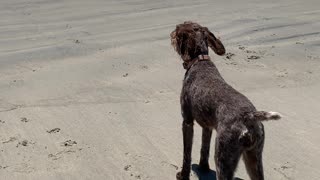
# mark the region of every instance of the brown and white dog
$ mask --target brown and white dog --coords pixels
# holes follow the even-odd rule
[[[177,180],[188,180],[190,175],[193,132],[194,119],[202,128],[202,139],[201,156],[199,166],[204,171],[209,170],[209,154],[211,137],[213,128],[217,131],[215,143],[215,161],[218,180],[232,180],[239,160],[242,154],[249,175],[252,180],[264,180],[263,172],[262,155],[265,135],[262,121],[271,120],[277,120],[281,118],[280,114],[276,112],[257,111],[249,99],[227,84],[210,58],[208,54],[208,46],[217,54],[221,55],[225,54],[225,49],[221,41],[214,36],[207,28],[193,22],[185,22],[176,26],[175,30],[170,34],[171,38],[171,42],[175,50],[181,57],[184,62],[183,65],[186,70],[180,100],[183,119],[182,127],[183,131],[183,150],[184,154],[182,171],[177,174]]]

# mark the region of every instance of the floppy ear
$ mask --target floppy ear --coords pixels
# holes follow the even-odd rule
[[[178,36],[177,31],[178,30],[173,30],[175,31],[171,32],[170,37],[171,35],[171,43],[177,53],[181,55],[182,54],[184,53],[185,49],[185,34],[179,34]]]
[[[178,44],[180,52],[180,55],[184,56],[188,56],[188,52],[186,52],[188,43],[187,41],[188,37],[187,39],[187,35],[186,33],[182,33],[180,37],[179,38],[178,43],[180,44]]]
[[[205,28],[205,30],[207,33],[207,38],[209,47],[218,55],[223,55],[225,54],[225,50],[224,46],[220,40],[215,37],[213,33],[208,30],[208,28]]]
[[[188,59],[189,57],[189,55],[187,51],[188,41],[188,37],[187,33],[181,32],[178,35],[177,30],[175,30],[170,34],[171,38],[171,43],[177,53],[183,57],[181,58],[185,58]]]
[[[171,32],[170,35],[171,40],[171,44],[176,52],[177,50],[177,43],[176,30],[175,30]]]

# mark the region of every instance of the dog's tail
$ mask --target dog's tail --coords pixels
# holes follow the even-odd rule
[[[251,120],[262,121],[274,120],[278,120],[281,119],[282,115],[280,113],[276,112],[271,112],[273,111],[268,112],[264,111],[254,111],[256,112],[251,112],[247,114],[247,118]]]
[[[246,120],[253,121],[264,121],[273,120],[277,120],[281,119],[282,115],[280,113],[276,112],[271,112],[273,111],[268,112],[264,111],[256,111],[252,112],[246,113],[245,118]],[[239,137],[239,141],[245,148],[249,148],[253,146],[255,143],[254,133],[250,132],[250,130],[248,127],[244,127]],[[261,132],[263,135],[264,130],[262,125],[262,132]]]

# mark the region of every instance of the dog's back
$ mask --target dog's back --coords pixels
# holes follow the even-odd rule
[[[215,66],[213,62],[209,61],[201,61],[198,62],[186,72],[183,84],[182,95],[181,93],[182,100],[189,104],[192,111],[193,116],[201,126],[207,126],[216,128],[219,123],[227,123],[226,121],[242,120],[238,118],[246,113],[255,112],[256,110],[252,103],[243,95],[226,83]]]

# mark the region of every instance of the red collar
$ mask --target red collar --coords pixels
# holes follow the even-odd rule
[[[189,69],[196,63],[199,61],[201,61],[210,60],[210,56],[208,55],[199,55],[199,56],[191,60],[187,61],[186,60],[183,64],[184,69],[188,70]]]

